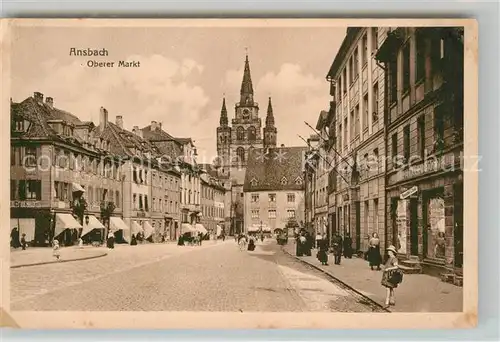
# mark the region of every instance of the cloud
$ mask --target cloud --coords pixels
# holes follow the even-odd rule
[[[92,120],[98,124],[100,106],[107,108],[109,113],[109,119],[113,121],[116,115],[123,115],[125,129],[136,125],[142,128],[153,120],[161,122],[166,130],[175,136],[194,137],[205,132],[196,124],[204,111],[209,99],[205,91],[195,83],[197,78],[203,71],[204,67],[192,59],[178,61],[158,55],[144,56],[135,55],[126,59],[140,61],[140,68],[118,68],[116,62],[114,68],[90,68],[81,60],[61,66],[56,65],[50,60],[42,64],[43,69],[40,73],[43,77],[35,90],[40,90],[47,96],[53,97],[55,106],[73,113],[83,120]],[[33,84],[29,84],[26,93],[31,94]]]

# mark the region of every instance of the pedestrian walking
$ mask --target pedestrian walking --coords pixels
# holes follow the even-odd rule
[[[59,242],[56,238],[54,241],[53,239],[53,255],[56,259],[58,262],[60,259],[60,249]]]
[[[325,234],[318,242],[318,249],[317,256],[318,260],[323,264],[321,265],[328,265],[328,250],[329,248],[328,241]]]
[[[114,238],[115,240],[114,233],[111,231],[109,231],[107,238],[107,247],[110,249],[114,249]]]
[[[351,259],[353,254],[352,243],[352,239],[350,235],[350,233],[347,233],[344,239],[343,246],[343,254],[345,258],[347,258]]]
[[[343,241],[341,236],[337,233],[336,233],[334,238],[333,241],[333,248],[334,260],[336,265],[340,265],[341,261],[342,251],[343,245]]]
[[[83,248],[83,239],[80,237],[78,240],[78,246],[79,248]]]
[[[386,295],[385,306],[386,308],[391,305],[395,305],[395,289],[402,281],[403,276],[401,270],[399,269],[398,262],[396,255],[397,251],[395,247],[392,245],[386,249],[387,255],[387,260],[385,263],[382,278],[381,284],[387,289]]]
[[[312,254],[311,250],[313,249],[314,245],[314,239],[312,235],[308,232],[305,233],[306,241],[306,247],[305,252],[306,256],[311,256]]]
[[[11,232],[11,247],[15,248],[16,249],[22,246],[19,240],[19,231],[17,227],[14,227]]]
[[[375,231],[369,241],[368,259],[371,270],[373,270],[375,266],[376,268],[377,266],[377,270],[381,270],[380,266],[382,262],[382,259],[380,251],[380,240],[378,235]]]
[[[26,250],[27,243],[26,240],[26,235],[27,234],[23,233],[21,239],[21,244],[22,250]]]
[[[248,246],[248,251],[254,251],[255,249],[255,238],[252,236],[249,237]]]
[[[245,235],[241,233],[238,239],[238,243],[240,250],[241,251],[245,250],[247,246],[247,239]]]

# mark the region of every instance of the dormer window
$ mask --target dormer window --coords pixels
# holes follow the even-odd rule
[[[287,185],[288,183],[288,181],[286,177],[282,177],[281,181],[281,185]]]
[[[250,180],[251,186],[257,186],[258,184],[258,182],[256,178],[252,178],[251,182]]]
[[[14,130],[17,132],[25,132],[28,130],[29,126],[29,121],[21,119],[19,119],[15,121],[15,125]]]
[[[303,181],[301,177],[300,176],[296,178],[295,183],[297,185],[302,185],[303,183]]]

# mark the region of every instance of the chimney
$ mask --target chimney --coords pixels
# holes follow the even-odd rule
[[[51,97],[46,97],[46,104],[51,108],[53,108],[53,98]]]
[[[43,94],[39,92],[34,92],[34,99],[38,102],[42,102],[43,104]]]
[[[150,127],[151,131],[156,131],[157,129],[157,122],[155,121],[151,121],[151,125]]]
[[[159,124],[159,130],[162,130],[162,122],[159,122],[158,126]]]
[[[116,122],[115,122],[118,127],[122,129],[123,129],[123,117],[121,115],[117,115],[116,118]]]
[[[139,134],[138,130],[139,132],[139,127],[137,126],[133,126],[132,132],[137,135],[139,135]]]
[[[101,105],[100,110],[100,119],[99,123],[101,131],[102,132],[106,128],[108,120],[108,114],[107,110],[103,107]]]

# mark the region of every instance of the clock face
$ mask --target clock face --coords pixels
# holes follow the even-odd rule
[[[243,118],[247,119],[250,115],[248,108],[247,110],[246,108],[243,112]]]

